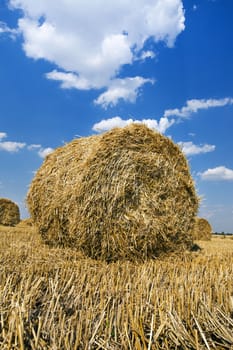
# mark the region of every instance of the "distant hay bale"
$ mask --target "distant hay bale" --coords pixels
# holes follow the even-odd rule
[[[17,225],[20,221],[20,213],[18,205],[16,204],[12,201],[8,199],[4,198],[0,198],[0,224],[2,225],[9,226],[13,226]]]
[[[20,221],[17,225],[17,227],[23,228],[26,227],[31,227],[33,226],[33,222],[31,218],[26,218],[28,219],[24,219]]]
[[[62,147],[57,149],[47,157],[32,182],[27,199],[29,210],[33,220],[44,240],[49,244],[73,247],[82,250],[88,257],[110,261],[114,261],[118,259],[126,259],[135,260],[158,256],[167,252],[187,248],[193,244],[191,235],[198,206],[198,200],[185,156],[178,147],[169,139],[143,125],[137,124],[132,124],[124,128],[116,128],[106,133],[100,135],[77,139]]]
[[[193,239],[196,240],[204,240],[206,241],[211,240],[212,232],[212,228],[210,224],[207,220],[203,218],[197,217],[195,220],[195,224],[193,234]]]

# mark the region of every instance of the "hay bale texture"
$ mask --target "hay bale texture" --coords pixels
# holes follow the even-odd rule
[[[206,241],[211,240],[212,234],[212,228],[210,224],[206,219],[198,217],[196,217],[195,222],[195,224],[193,234],[193,239],[196,240],[202,240]]]
[[[141,259],[157,256],[166,252],[189,247],[192,243],[191,235],[198,206],[198,200],[193,182],[186,159],[180,149],[169,139],[143,125],[137,124],[132,124],[124,128],[117,128],[100,135],[77,139],[56,150],[46,158],[31,184],[27,199],[30,214],[45,241],[49,244],[76,247],[90,257],[110,261],[114,261],[118,259]]]
[[[12,201],[8,199],[4,198],[0,198],[0,224],[2,225],[9,226],[13,226],[17,225],[20,221],[20,213],[18,205]]]

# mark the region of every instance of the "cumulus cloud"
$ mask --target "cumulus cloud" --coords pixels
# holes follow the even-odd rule
[[[6,136],[8,135],[4,132],[0,132],[0,141],[4,138],[8,137]]]
[[[226,97],[228,98],[218,99],[197,99],[187,100],[186,105],[179,109],[177,108],[173,109],[169,109],[164,112],[164,116],[166,117],[175,116],[185,118],[189,117],[191,114],[196,113],[200,110],[218,107],[222,107],[228,105],[232,105],[233,103],[233,98],[232,98]]]
[[[50,147],[44,148],[39,144],[32,144],[28,145],[24,142],[6,141],[1,141],[7,137],[7,134],[4,132],[0,132],[0,151],[5,151],[11,153],[16,153],[21,150],[25,148],[26,149],[29,151],[36,151],[36,153],[40,156],[38,157],[44,158],[53,151],[53,148]]]
[[[6,138],[7,138],[7,133],[3,132],[0,132],[0,151],[4,151],[12,153],[18,152],[18,151],[26,146],[26,143],[17,142],[11,141],[1,141]]]
[[[54,151],[54,149],[50,147],[45,148],[40,144],[30,144],[32,145],[28,145],[27,148],[30,151],[35,151],[37,155],[41,158],[45,158],[48,155]]]
[[[38,155],[42,158],[44,158],[48,155],[54,151],[54,149],[50,147],[46,148],[42,148],[38,151]]]
[[[119,117],[111,118],[98,123],[93,126],[93,130],[101,132],[111,129],[112,122],[116,126],[120,126],[120,127],[132,122],[142,122],[150,127],[155,129],[164,134],[168,128],[179,121],[179,117],[186,118],[199,111],[199,110],[220,107],[233,104],[233,98],[227,97],[220,99],[196,99],[188,100],[185,106],[179,109],[178,108],[165,110],[162,118],[158,121],[154,119],[150,119],[141,121],[135,121],[131,119],[127,120],[124,120]],[[136,98],[141,86],[147,83],[154,83],[154,81],[150,79],[146,79],[139,77],[134,77],[136,78],[115,79],[110,86],[108,90],[99,96],[95,101],[96,104],[100,104],[105,108],[110,105],[115,105],[120,98],[133,102]],[[214,145],[196,145],[191,142],[180,142],[180,146],[187,155],[192,155],[214,151],[215,147]]]
[[[233,181],[233,170],[228,168],[224,166],[218,166],[218,167],[210,169],[207,170],[202,173],[199,174],[201,178],[201,179],[206,180],[214,180],[214,181],[218,180],[229,181]]]
[[[102,93],[95,101],[95,103],[104,107],[106,109],[109,105],[114,106],[117,104],[120,99],[130,102],[135,102],[136,99],[138,95],[140,89],[144,84],[149,83],[154,83],[154,81],[150,79],[145,79],[141,77],[137,76],[137,77],[121,79],[116,79],[112,80],[106,92]]]
[[[112,118],[106,119],[104,119],[99,122],[94,124],[92,128],[93,131],[100,132],[104,132],[116,127],[124,127],[133,122],[133,120],[132,119],[124,120],[121,117],[117,116]]]
[[[0,142],[0,150],[5,151],[12,153],[18,152],[18,151],[26,146],[26,143],[15,142],[9,141],[3,141],[5,142]]]
[[[147,119],[139,120],[129,119],[125,120],[118,116],[115,117],[107,119],[105,119],[95,124],[94,125],[92,129],[97,132],[104,132],[109,130],[115,127],[123,127],[128,125],[132,123],[137,123],[144,124],[149,127],[149,128],[154,129],[162,133],[166,133],[165,132],[174,122],[174,120],[169,120],[166,118],[162,118],[158,121],[154,119]]]
[[[205,145],[196,145],[192,142],[188,141],[190,142],[178,142],[179,147],[180,146],[182,150],[187,156],[200,154],[202,153],[206,153],[214,151],[216,147],[214,146],[216,145],[203,144]]]
[[[82,90],[88,90],[95,87],[94,85],[92,86],[88,80],[84,78],[80,78],[77,74],[73,73],[62,72],[60,71],[54,70],[46,74],[46,77],[51,80],[60,81],[60,84],[61,88],[65,89],[69,89],[74,88]]]
[[[10,35],[10,37],[14,38],[17,34],[18,33],[17,29],[15,29],[9,28],[5,22],[0,21],[0,35],[2,34],[6,34]]]
[[[28,145],[27,148],[29,150],[35,150],[42,147],[41,146],[40,144],[30,144],[32,145]]]
[[[146,51],[142,51],[138,59],[143,61],[147,59],[152,59],[156,57],[156,56],[155,52],[151,51],[152,50],[148,50]]]
[[[114,105],[119,99],[115,99],[115,93],[109,92],[119,81],[121,68],[125,65],[131,65],[141,55],[141,60],[154,57],[154,51],[146,51],[146,43],[149,38],[156,43],[163,40],[169,48],[173,46],[177,36],[186,28],[184,24],[185,18],[182,0],[136,0],[132,3],[128,0],[114,2],[102,0],[94,1],[72,0],[68,2],[64,0],[51,1],[43,0],[38,1],[30,0],[9,0],[12,9],[22,9],[22,16],[18,22],[18,29],[23,35],[23,48],[27,56],[36,59],[45,59],[55,64],[60,69],[47,73],[47,78],[60,81],[62,88],[91,89],[105,88],[107,95],[99,99],[110,101],[112,95]],[[132,86],[132,98],[127,97],[126,101],[135,101],[138,90]],[[112,104],[107,101],[107,105]]]
[[[41,158],[45,158],[48,154],[52,153],[54,149],[50,147],[45,148],[40,145],[42,144],[32,144],[27,146],[27,149],[31,151],[36,151],[36,154]]]

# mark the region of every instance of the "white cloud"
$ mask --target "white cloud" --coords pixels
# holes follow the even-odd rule
[[[6,151],[12,153],[18,152],[18,151],[26,146],[26,143],[17,142],[11,141],[1,141],[6,138],[7,138],[7,133],[3,132],[0,132],[0,151]]]
[[[6,141],[4,142],[0,142],[0,152],[1,150],[6,151],[12,153],[17,152],[21,149],[25,147],[26,145],[26,143],[14,142],[10,141]]]
[[[122,120],[121,117],[117,116],[112,118],[106,119],[104,119],[99,122],[94,124],[92,128],[93,131],[100,132],[104,132],[116,127],[124,127],[133,122],[133,120],[131,119],[126,120]]]
[[[192,155],[196,155],[198,154],[211,152],[215,150],[215,145],[203,144],[205,145],[196,145],[192,142],[178,142],[178,144],[181,148],[184,153],[188,156]]]
[[[4,138],[8,137],[6,136],[8,135],[4,132],[0,132],[0,141]]]
[[[154,119],[147,119],[139,120],[129,119],[125,120],[118,116],[109,119],[105,119],[95,124],[94,125],[92,129],[97,132],[104,132],[109,130],[115,127],[123,127],[133,123],[145,124],[147,126],[152,129],[154,129],[162,133],[164,133],[174,122],[174,120],[169,120],[166,118],[162,118],[158,121]]]
[[[111,81],[108,88],[106,92],[102,93],[94,102],[97,104],[102,106],[102,107],[106,108],[110,105],[111,106],[115,106],[118,102],[120,99],[131,102],[135,102],[135,101],[142,86],[147,83],[154,83],[154,81],[150,79],[145,79],[141,77],[137,76],[137,77],[121,79],[115,79]]]
[[[59,69],[46,74],[49,79],[61,81],[62,88],[91,89],[107,88],[107,97],[102,98],[110,101],[111,97],[109,91],[115,83],[116,79],[120,78],[119,74],[122,67],[127,64],[132,65],[142,51],[141,59],[154,57],[154,51],[145,51],[145,43],[150,38],[155,42],[164,41],[168,47],[172,47],[177,37],[185,28],[184,22],[185,20],[182,0],[134,0],[133,5],[131,0],[108,1],[104,0],[62,0],[52,1],[42,0],[38,1],[30,0],[9,0],[11,8],[22,9],[22,17],[18,22],[18,27],[23,36],[23,47],[27,56],[36,59],[45,59],[57,65]],[[133,98],[127,98],[128,101],[134,101],[137,94],[133,85],[132,90]],[[113,105],[118,101],[113,93]]]
[[[180,109],[177,108],[173,109],[169,109],[164,112],[164,116],[167,117],[174,116],[181,117],[185,118],[190,116],[191,114],[196,113],[200,110],[202,109],[206,109],[218,107],[222,107],[228,105],[232,105],[233,103],[233,98],[226,97],[228,98],[218,99],[196,99],[188,100],[185,106],[184,106]]]
[[[155,58],[156,55],[155,52],[151,51],[152,50],[148,50],[146,51],[142,51],[142,52],[139,57],[140,58],[138,59],[143,61],[147,59],[151,59]]]
[[[41,146],[40,144],[30,144],[32,145],[28,145],[27,148],[29,150],[34,150],[42,147]]]
[[[226,166],[218,166],[218,167],[210,169],[207,170],[202,173],[199,174],[203,180],[224,180],[233,181],[233,170],[225,167]]]
[[[48,155],[54,151],[54,149],[50,147],[46,148],[42,148],[38,151],[38,155],[42,158],[44,158]]]
[[[8,34],[13,38],[17,35],[18,31],[15,29],[13,29],[9,28],[5,22],[0,21],[0,35],[3,34]]]
[[[87,90],[93,88],[95,88],[95,86],[90,85],[90,83],[87,79],[83,78],[80,78],[77,74],[73,73],[69,73],[57,71],[58,70],[54,70],[46,74],[46,77],[51,80],[59,81],[61,82],[60,86],[64,89],[69,89],[74,88],[82,90]]]
[[[169,118],[164,117],[160,118],[159,122],[157,122],[157,126],[155,126],[155,130],[156,128],[159,132],[164,133],[165,133],[167,129],[171,127],[175,122],[175,120],[173,119],[169,119],[171,120],[167,119]]]
[[[36,151],[38,155],[42,158],[44,158],[53,151],[53,148],[50,147],[44,148],[39,144],[33,144],[27,145],[27,144],[23,142],[5,141],[4,142],[1,140],[7,137],[7,134],[4,132],[0,132],[0,151],[4,151],[12,153],[15,153],[24,148],[25,148],[30,151]]]

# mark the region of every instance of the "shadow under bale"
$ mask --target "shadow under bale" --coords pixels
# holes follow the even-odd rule
[[[192,233],[199,202],[190,173],[187,161],[180,149],[171,140],[141,124],[132,124],[124,128],[116,128],[106,133],[100,135],[77,139],[62,147],[57,149],[47,157],[32,182],[27,199],[30,214],[44,240],[49,244],[73,247],[82,251],[89,257],[109,261],[114,261],[118,259],[142,260],[150,257],[155,257],[168,252],[190,248],[192,244]]]

